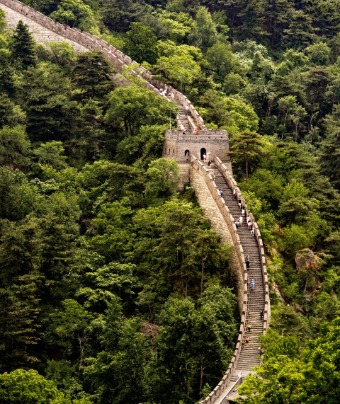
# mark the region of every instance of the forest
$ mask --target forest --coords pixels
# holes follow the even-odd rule
[[[134,81],[129,87],[117,87],[111,79],[114,69],[98,52],[76,54],[68,43],[52,43],[47,48],[35,42],[26,25],[20,22],[12,33],[6,30],[5,15],[0,9],[0,401],[8,403],[71,403],[192,404],[205,397],[217,384],[227,368],[238,333],[239,316],[235,275],[229,265],[232,246],[223,244],[204,217],[189,183],[181,193],[177,191],[179,172],[176,162],[161,158],[164,134],[169,125],[169,114],[176,117],[176,107]],[[340,280],[340,0],[24,0],[27,4],[60,22],[103,38],[152,72],[157,78],[179,90],[194,104],[208,127],[228,130],[234,175],[260,228],[265,245],[270,284],[272,313],[270,330],[262,337],[264,356],[262,367],[241,386],[242,404],[301,403],[337,403],[340,392],[340,322],[338,297]]]

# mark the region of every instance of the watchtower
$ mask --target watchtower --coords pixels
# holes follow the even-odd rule
[[[180,180],[178,186],[179,189],[183,189],[184,185],[190,182],[190,156],[192,155],[204,163],[204,157],[205,155],[207,167],[211,166],[217,156],[222,161],[232,174],[232,169],[229,156],[226,154],[229,150],[229,143],[228,132],[224,130],[211,130],[204,129],[200,130],[191,131],[175,130],[166,130],[163,151],[163,157],[177,161],[179,166]]]
[[[167,130],[165,134],[165,138],[163,150],[163,157],[172,159],[180,163],[189,163],[190,155],[195,155],[198,159],[203,161],[204,155],[206,156],[206,162],[213,161],[217,156],[222,162],[229,163],[229,158],[226,153],[229,151],[229,140],[227,131],[223,130],[200,130],[193,133],[186,133],[185,131],[177,130]]]

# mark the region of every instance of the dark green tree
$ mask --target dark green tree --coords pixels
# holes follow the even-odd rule
[[[158,56],[157,42],[157,38],[152,29],[139,22],[135,22],[130,25],[131,29],[126,33],[126,38],[124,48],[124,52],[137,62],[141,63],[145,61],[153,65],[156,61]]]
[[[339,176],[340,167],[340,108],[337,104],[334,108],[333,112],[325,117],[325,123],[326,127],[327,135],[321,143],[320,153],[321,165],[322,172],[329,177],[332,183],[337,190],[340,190],[340,174]]]
[[[20,19],[13,34],[12,41],[11,45],[12,57],[15,63],[22,68],[26,69],[31,66],[35,66],[37,62],[37,57],[35,48],[35,44],[32,36],[29,31],[27,24],[26,26]]]
[[[135,22],[139,20],[147,11],[147,6],[143,0],[129,0],[125,1],[119,0],[100,0],[101,9],[102,15],[102,19],[106,26],[111,29],[116,31],[121,32],[127,31],[129,27],[131,22]]]
[[[77,133],[78,127],[79,107],[76,102],[71,100],[71,88],[70,81],[52,67],[50,69],[46,66],[35,69],[28,69],[20,89],[21,93],[20,103],[27,116],[27,132],[31,141],[48,141],[53,140],[62,141],[70,138]]]
[[[101,104],[104,104],[106,95],[115,88],[115,86],[112,80],[111,76],[113,68],[101,54],[97,52],[86,52],[78,56],[75,62],[72,70],[73,82],[76,86],[76,89],[73,94],[74,98],[83,102],[91,98],[101,102]]]

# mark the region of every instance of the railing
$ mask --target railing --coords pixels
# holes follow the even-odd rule
[[[233,372],[236,368],[242,347],[242,343],[245,332],[245,325],[247,321],[248,291],[248,276],[245,262],[245,258],[243,248],[236,230],[235,220],[227,207],[223,198],[219,195],[217,186],[208,168],[194,156],[191,156],[191,165],[202,173],[209,190],[217,205],[228,227],[234,246],[239,268],[243,268],[243,294],[241,312],[241,319],[238,338],[233,355],[227,370],[220,381],[214,389],[200,404],[211,404],[220,397],[227,387],[230,382]],[[270,313],[269,292],[267,270],[266,269],[263,244],[260,232],[252,214],[248,212],[254,224],[254,234],[256,238],[261,257],[261,264],[263,276],[265,300],[263,324],[263,333],[267,330],[270,317]],[[234,179],[226,167],[219,158],[215,157],[215,163],[219,170],[222,174],[231,189],[235,189],[238,199],[246,206],[242,196],[241,192]]]
[[[57,22],[28,6],[16,0],[0,0],[1,3],[43,26],[53,32],[81,45],[87,49],[99,51],[114,65],[118,72],[122,73],[127,69],[131,75],[139,76],[145,80],[145,85],[160,96],[166,97],[162,94],[165,88],[169,99],[172,99],[180,105],[184,106],[190,113],[198,129],[205,129],[204,121],[187,97],[169,85],[167,85],[154,78],[150,72],[122,52],[118,50],[107,42],[93,35]]]

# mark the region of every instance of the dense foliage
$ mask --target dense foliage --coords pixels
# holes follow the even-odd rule
[[[23,24],[19,24],[13,35],[0,33],[0,332],[1,368],[0,395],[9,399],[13,385],[21,386],[30,376],[43,398],[76,402],[189,403],[214,386],[225,369],[237,327],[235,299],[228,288],[235,285],[227,266],[229,254],[206,224],[189,191],[179,196],[174,192],[178,174],[176,165],[160,158],[164,131],[175,108],[136,84],[127,88],[115,88],[109,77],[113,70],[99,54],[74,55],[68,44],[53,44],[49,50],[35,45]],[[272,294],[273,312],[272,329],[264,339],[264,367],[243,386],[250,402],[336,402],[339,392],[339,338],[338,303],[340,255],[340,143],[340,45],[338,0],[293,1],[287,0],[149,0],[28,0],[24,1],[59,21],[97,34],[123,50],[190,98],[210,127],[226,128],[230,134],[234,172],[265,239]],[[36,369],[49,380],[42,379],[31,369]],[[28,392],[22,388],[17,402]],[[5,27],[0,13],[0,30]]]

